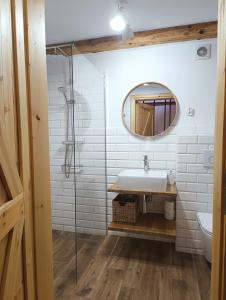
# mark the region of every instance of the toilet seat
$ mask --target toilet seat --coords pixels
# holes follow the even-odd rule
[[[201,231],[202,245],[203,249],[203,253],[206,259],[211,263],[212,253],[212,214],[208,213],[197,213],[197,218]]]
[[[200,226],[204,232],[212,237],[212,214],[210,213],[197,213],[197,216],[198,222]]]

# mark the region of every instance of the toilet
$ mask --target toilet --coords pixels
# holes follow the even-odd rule
[[[207,261],[211,263],[212,245],[212,214],[210,213],[197,213],[197,219],[200,227],[202,238],[203,243],[203,247],[204,255],[207,260]]]

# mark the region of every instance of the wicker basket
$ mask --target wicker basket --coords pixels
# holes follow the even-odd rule
[[[139,197],[136,195],[118,195],[113,201],[113,222],[124,223],[132,223],[132,224],[136,223],[139,213]]]

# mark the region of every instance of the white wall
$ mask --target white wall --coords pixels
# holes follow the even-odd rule
[[[160,45],[148,47],[92,54],[86,56],[91,62],[107,75],[107,127],[121,127],[121,106],[124,99],[128,92],[135,86],[143,82],[151,81],[161,83],[167,86],[176,96],[180,105],[180,115],[177,124],[177,130],[186,132],[197,133],[213,133],[214,123],[214,113],[216,86],[216,39],[204,41],[196,41],[181,43]],[[212,44],[212,55],[211,59],[205,60],[194,60],[195,45],[208,43]],[[195,116],[191,118],[186,116],[187,109],[191,106],[195,108],[196,112]]]
[[[104,225],[105,207],[104,196],[105,190],[103,185],[104,175],[97,172],[103,172],[104,162],[104,131],[103,127],[104,113],[103,101],[98,102],[98,96],[103,98],[103,94],[96,92],[96,87],[101,86],[93,79],[96,75],[94,66],[106,74],[107,142],[107,161],[108,185],[116,181],[118,172],[126,168],[143,168],[143,155],[148,154],[151,168],[166,170],[174,169],[177,174],[177,182],[179,194],[177,201],[177,237],[176,246],[178,250],[201,253],[202,249],[196,216],[196,211],[212,211],[212,171],[203,167],[203,153],[205,149],[213,148],[214,119],[216,84],[216,39],[205,41],[180,43],[92,54],[75,57],[75,88],[80,95],[85,95],[86,103],[90,103],[89,110],[82,106],[86,110],[78,112],[76,121],[79,127],[80,137],[87,137],[82,154],[83,164],[87,166],[85,173],[81,175],[83,187],[79,193],[78,204],[80,208],[86,211],[86,215],[81,213],[79,227],[81,231],[93,233],[104,233]],[[141,139],[133,136],[123,127],[121,119],[121,106],[126,95],[134,86],[147,81],[159,82],[167,86],[177,97],[180,107],[179,116],[175,127],[160,137],[149,139]],[[67,208],[72,212],[62,216],[61,206],[54,206],[54,215],[55,227],[66,230],[73,229],[73,206]],[[59,70],[48,61],[50,97],[50,109],[52,102],[58,101],[59,95],[55,93],[56,85],[56,77],[64,78],[63,74],[58,74]],[[194,60],[194,45],[211,43],[212,49],[211,59],[205,60]],[[57,120],[62,116],[56,111],[50,114],[50,126],[58,126]],[[108,192],[108,221],[111,222],[111,201],[115,195]],[[153,205],[153,211],[161,211],[164,203],[156,198]],[[194,107],[196,116],[190,118],[186,115],[188,107]],[[51,136],[51,149],[57,150],[56,137]],[[62,195],[52,197],[59,202]],[[63,182],[63,177],[59,175],[59,181]],[[95,76],[90,76],[94,72]],[[80,106],[76,106],[79,111]]]
[[[178,191],[177,206],[177,233],[176,248],[181,251],[202,253],[202,245],[196,215],[197,211],[208,212],[212,211],[212,170],[203,167],[203,154],[205,149],[213,149],[213,143],[215,108],[216,80],[216,39],[205,41],[196,41],[181,43],[161,45],[149,47],[92,54],[85,56],[107,76],[107,159],[108,185],[116,181],[118,172],[126,168],[143,168],[143,155],[148,154],[150,161],[151,169],[176,170]],[[160,137],[149,139],[141,139],[133,136],[123,127],[121,119],[121,107],[127,93],[135,86],[144,82],[158,82],[167,86],[177,97],[180,108],[176,126]],[[211,44],[211,59],[203,60],[195,60],[195,46],[201,44]],[[108,193],[108,221],[111,222],[111,200],[115,197],[115,193]],[[157,198],[153,201],[153,211],[161,211],[164,203]],[[192,118],[186,115],[189,107],[195,108],[195,114]]]

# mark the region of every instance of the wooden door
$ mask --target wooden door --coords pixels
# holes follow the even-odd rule
[[[226,0],[219,0],[218,38],[218,63],[217,68],[218,74],[217,93],[216,116],[215,139],[215,159],[214,182],[214,189],[213,234],[212,272],[211,289],[211,300],[221,300],[226,299],[226,88],[226,44]]]
[[[51,228],[49,187],[48,138],[47,115],[47,95],[45,53],[44,8],[44,2],[40,0],[0,0],[0,300],[23,299],[31,299],[49,300],[53,299],[52,273]]]
[[[154,127],[154,116],[155,110],[153,106],[145,104],[140,103],[137,101],[136,100],[135,115],[135,132],[140,135],[145,136],[151,136],[153,135]]]

